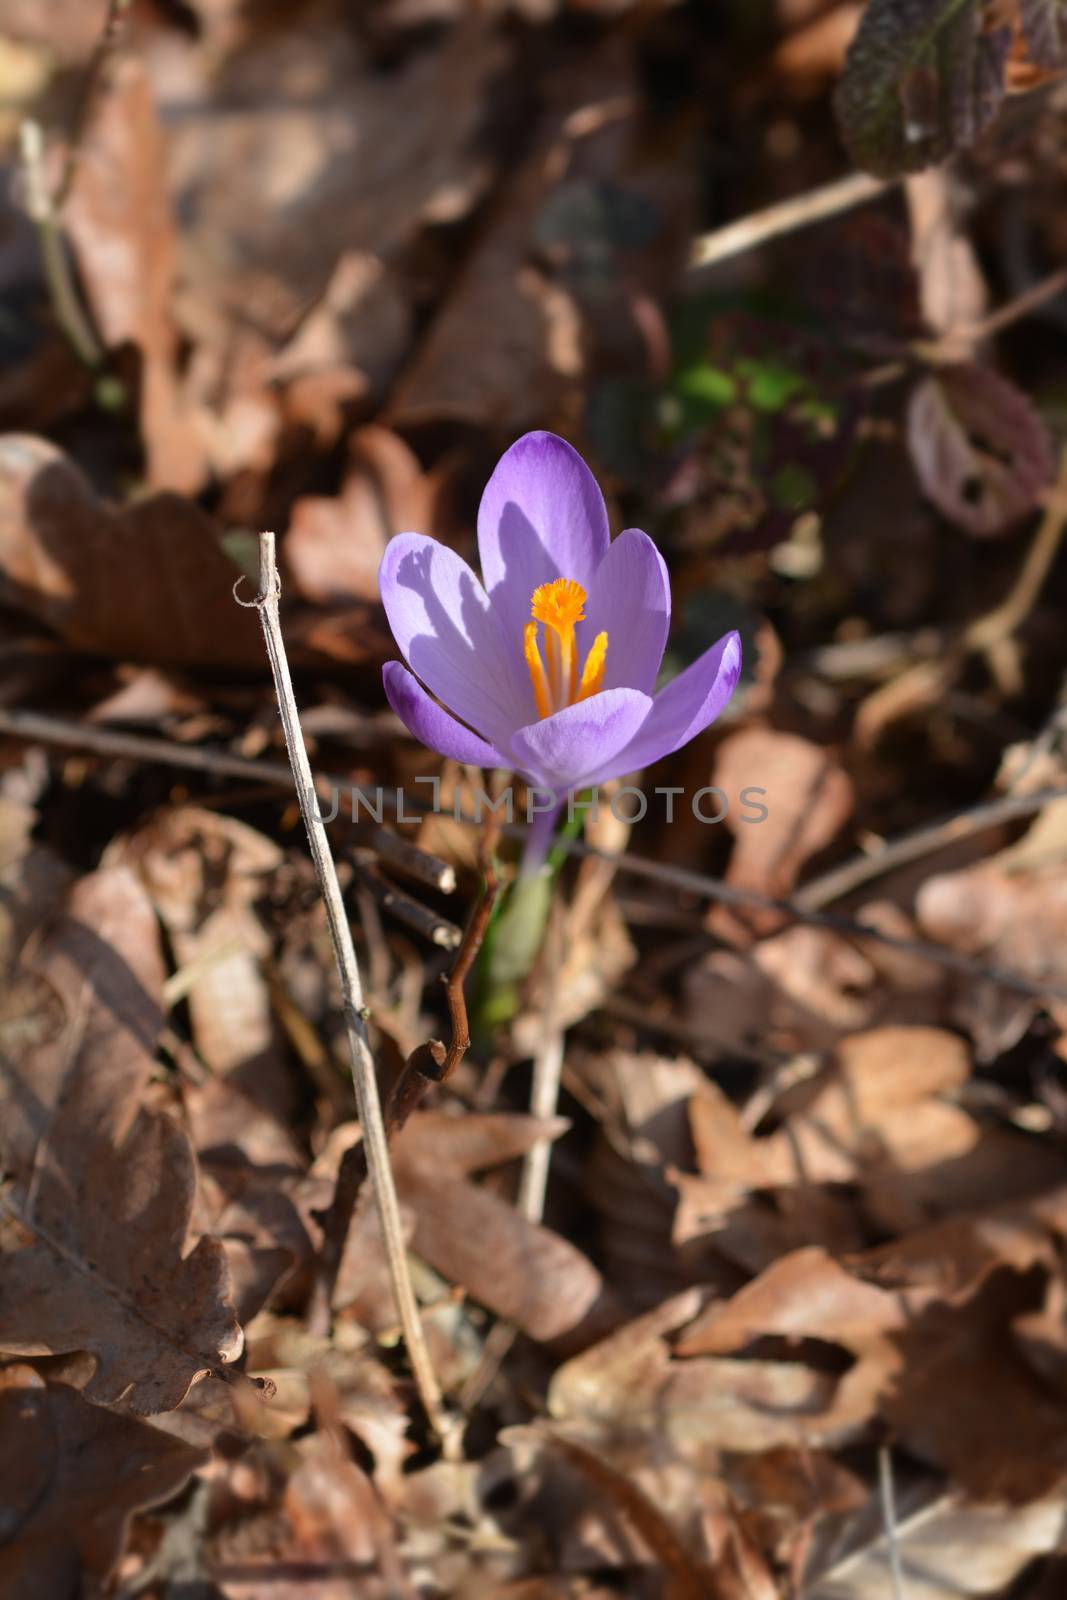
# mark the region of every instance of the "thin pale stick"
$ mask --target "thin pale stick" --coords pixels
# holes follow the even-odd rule
[[[905,1600],[904,1576],[897,1538],[895,1500],[891,1452],[888,1446],[884,1445],[879,1448],[878,1458],[880,1494],[893,1596],[893,1600]]]
[[[473,909],[445,986],[451,1026],[449,1047],[437,1040],[426,1041],[410,1054],[392,1089],[384,1110],[384,1135],[387,1146],[401,1131],[431,1085],[443,1083],[458,1067],[471,1043],[464,985],[485,936],[499,889],[493,857],[494,823],[488,823],[483,838],[485,881],[483,893]],[[368,1168],[366,1148],[364,1144],[350,1147],[343,1155],[330,1206],[315,1214],[324,1235],[319,1260],[319,1280],[312,1320],[320,1318],[319,1302],[328,1301],[340,1267],[345,1240]]]
[[[887,192],[894,185],[864,173],[852,173],[838,180],[751,214],[694,240],[690,252],[689,266],[691,270],[707,267],[745,253],[771,240],[853,208]]]
[[[559,982],[565,958],[564,940],[560,925],[563,919],[557,904],[549,930],[548,946],[550,959],[545,977],[547,991],[541,1021],[543,1032],[534,1062],[529,1114],[537,1118],[548,1120],[556,1115],[564,1058],[565,1029],[559,1023]],[[540,1222],[543,1216],[552,1146],[552,1139],[543,1138],[537,1140],[527,1153],[523,1163],[517,1195],[517,1210],[531,1222]]]
[[[984,340],[993,337],[1026,317],[1067,290],[1067,268],[1061,268],[975,323],[962,325],[942,338],[932,342],[919,342],[913,347],[916,353],[934,361],[960,359],[962,354]]]
[[[1007,597],[991,611],[970,624],[964,635],[964,647],[972,651],[987,651],[998,642],[1014,633],[1032,610],[1059,551],[1067,521],[1067,448],[1062,454],[1057,482],[1049,497],[1047,509],[1029,548],[1015,583]]]
[[[274,534],[266,531],[260,535],[260,586],[256,601],[277,695],[284,736],[321,894],[325,907],[341,984],[354,1087],[369,1175],[377,1207],[396,1306],[420,1398],[431,1426],[443,1440],[450,1432],[443,1407],[441,1392],[428,1351],[411,1280],[366,1023],[368,1014],[363,995],[361,976],[326,830],[313,799],[316,791],[302,733],[279,620],[280,580],[276,563]]]
[[[1027,795],[1010,794],[919,828],[890,841],[876,851],[848,861],[804,885],[794,894],[793,902],[802,919],[892,871],[995,827],[1030,816],[1050,805],[1067,798],[1067,787],[1060,785],[1039,790]]]
[[[43,269],[56,318],[78,356],[87,367],[98,368],[104,360],[104,351],[78,295],[70,262],[45,174],[43,130],[33,119],[26,119],[20,126],[20,153],[25,181],[26,209],[37,231]]]

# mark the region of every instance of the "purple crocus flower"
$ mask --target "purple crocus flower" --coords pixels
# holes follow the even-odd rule
[[[458,762],[516,771],[530,784],[558,797],[646,767],[683,746],[719,716],[733,692],[742,666],[739,636],[731,631],[657,694],[653,693],[669,630],[671,603],[667,567],[650,537],[633,528],[611,540],[603,495],[584,461],[568,443],[547,431],[521,437],[501,458],[481,499],[477,531],[483,581],[451,548],[417,533],[400,533],[389,542],[379,572],[381,599],[406,666],[393,660],[383,667],[385,692],[392,708],[416,739]]]

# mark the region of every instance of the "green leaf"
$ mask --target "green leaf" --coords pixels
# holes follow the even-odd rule
[[[1004,26],[983,31],[981,0],[870,0],[850,50],[834,102],[844,143],[856,164],[879,176],[892,177],[926,168],[973,142],[994,116],[1004,94],[1004,71],[1011,42],[1011,28]]]
[[[737,383],[729,372],[705,363],[699,363],[680,373],[675,384],[676,392],[687,400],[702,402],[715,408],[724,408],[733,403],[737,396]]]
[[[794,396],[807,387],[807,380],[801,373],[774,359],[743,358],[737,362],[737,371],[747,384],[747,395],[750,405],[756,410],[771,413],[780,412]]]

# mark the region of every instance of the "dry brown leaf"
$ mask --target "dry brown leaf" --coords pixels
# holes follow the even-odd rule
[[[672,1223],[678,1199],[667,1176],[668,1167],[690,1167],[692,1151],[687,1109],[690,1096],[705,1081],[699,1068],[689,1059],[673,1060],[650,1053],[619,1050],[580,1063],[582,1081],[590,1085],[602,1107],[596,1139],[585,1166],[585,1195],[599,1217],[598,1254],[610,1282],[635,1306],[655,1307],[691,1281],[691,1275],[672,1241]]]
[[[958,1037],[940,1029],[895,1027],[855,1034],[839,1046],[835,1064],[803,1106],[788,1116],[782,1130],[762,1138],[749,1137],[731,1103],[710,1083],[692,1098],[690,1113],[700,1169],[709,1183],[722,1183],[723,1192],[825,1182],[867,1181],[881,1164],[900,1172],[950,1159],[971,1149],[979,1138],[978,1128],[966,1113],[936,1097],[960,1087],[970,1075],[968,1052]]]
[[[198,1376],[237,1356],[243,1340],[230,1303],[226,1257],[218,1241],[205,1235],[184,1255],[196,1184],[195,1160],[187,1136],[171,1117],[140,1108],[162,1019],[160,998],[163,974],[155,920],[149,903],[131,873],[119,869],[84,878],[71,895],[66,917],[41,947],[33,967],[67,1002],[67,1025],[59,1039],[30,1050],[0,1078],[5,1166],[17,1179],[6,1209],[17,1217],[31,1243],[0,1257],[0,1349],[26,1356],[88,1350],[98,1362],[85,1395],[105,1405],[125,1396],[129,1409],[145,1414],[175,1407]]]
[[[527,1115],[502,1112],[456,1116],[442,1111],[422,1110],[410,1119],[396,1145],[396,1156],[399,1166],[421,1168],[451,1176],[466,1176],[524,1155],[537,1139],[557,1139],[571,1126],[565,1117],[542,1119]]]
[[[306,497],[296,502],[284,544],[284,556],[304,596],[313,603],[328,605],[357,601],[378,602],[378,569],[388,538],[401,531],[435,532],[438,482],[435,475],[424,474],[415,455],[399,436],[380,426],[368,426],[352,434],[349,441],[350,464],[342,491],[337,497]]]
[[[826,78],[837,80],[862,12],[862,6],[845,0],[822,15],[797,28],[776,49],[773,59],[774,70],[790,79],[799,80],[793,89],[818,91],[824,87]]]
[[[759,942],[746,951],[716,951],[691,969],[685,980],[686,1020],[697,1036],[722,1053],[768,1048],[786,1053],[828,1049],[853,1032],[898,1019],[911,1023],[942,1021],[948,1011],[946,973],[935,964],[872,940],[847,939],[822,928],[800,924]],[[916,928],[898,907],[887,902],[861,908],[860,920],[898,939],[916,938]]]
[[[303,1427],[311,1413],[311,1373],[321,1371],[335,1387],[339,1414],[375,1457],[375,1486],[390,1504],[402,1498],[404,1466],[416,1447],[407,1436],[409,1421],[402,1388],[383,1366],[368,1356],[356,1360],[332,1341],[314,1336],[296,1319],[265,1314],[248,1331],[248,1370],[269,1378],[274,1392],[267,1401],[257,1401],[261,1436],[283,1438],[295,1427]]]
[[[1061,1488],[1067,1476],[1067,1402],[1038,1379],[1017,1348],[1012,1325],[1037,1309],[1042,1289],[1040,1272],[1019,1274],[1006,1267],[990,1273],[973,1296],[958,1305],[931,1304],[893,1339],[902,1364],[896,1384],[884,1399],[884,1417],[910,1450],[940,1467],[956,1485],[978,1500],[998,1500],[1021,1506]]]
[[[548,1228],[528,1222],[511,1205],[485,1190],[443,1173],[413,1169],[405,1164],[398,1172],[400,1195],[414,1212],[413,1248],[450,1282],[464,1288],[470,1296],[539,1341],[582,1345],[601,1333],[617,1319],[614,1296],[590,1260],[568,1240]]]
[[[167,931],[176,964],[181,996],[188,1003],[195,1047],[209,1071],[222,1075],[241,1068],[250,1087],[274,1087],[285,1072],[276,1038],[264,965],[271,947],[252,905],[284,858],[278,845],[243,822],[211,810],[182,805],[162,812],[112,853],[136,867]]]
[[[854,1348],[873,1336],[895,1331],[905,1324],[906,1304],[874,1285],[862,1282],[819,1249],[813,1248],[785,1257],[728,1301],[711,1304],[684,1333],[677,1346],[680,1355],[736,1353],[759,1337],[770,1334],[794,1338],[822,1338]]]
[[[1050,1268],[1055,1264],[1056,1251],[1051,1235],[1057,1232],[1054,1219],[1043,1214],[1049,1196],[1027,1205],[956,1215],[861,1254],[864,1276],[890,1290],[902,1285],[935,1290],[939,1299],[958,1303],[977,1289],[996,1268],[1007,1265],[1020,1274],[1040,1265]]]
[[[177,234],[167,197],[166,149],[146,69],[140,61],[130,58],[114,61],[108,82],[95,98],[92,117],[80,140],[73,185],[64,213],[96,324],[109,349],[130,341],[141,352],[140,423],[145,450],[147,481],[151,487],[193,494],[203,486],[207,464],[205,445],[176,377],[177,338],[171,312]]]
[[[678,1384],[690,1407],[678,1406],[683,1422],[705,1391],[726,1401],[733,1412],[747,1401],[754,1411],[749,1449],[787,1443],[829,1444],[851,1435],[876,1413],[881,1396],[899,1379],[901,1360],[891,1338],[907,1323],[910,1296],[891,1294],[854,1277],[819,1248],[807,1248],[780,1258],[729,1301],[714,1303],[685,1331],[677,1347],[680,1355],[730,1356],[769,1334],[795,1341],[814,1339],[844,1347],[856,1359],[851,1367],[837,1378],[802,1361],[761,1363],[747,1385],[741,1368],[749,1363],[732,1360],[721,1370],[717,1360],[700,1365],[691,1380],[680,1370]],[[730,1441],[733,1448],[745,1448],[740,1417]]]
[[[833,1065],[783,1095],[775,1132],[753,1138],[733,1105],[713,1084],[703,1085],[690,1101],[690,1118],[701,1177],[672,1172],[681,1196],[674,1234],[678,1244],[702,1238],[728,1257],[754,1271],[806,1237],[838,1253],[861,1247],[863,1223],[881,1233],[899,1234],[967,1208],[1002,1206],[1031,1198],[1059,1180],[1055,1153],[1016,1129],[983,1124],[951,1099],[971,1075],[969,1056],[959,1037],[944,1030],[920,1027],[888,1027],[857,1034],[840,1044]],[[854,1185],[859,1197],[846,1206],[835,1191],[817,1185]],[[763,1202],[741,1204],[752,1191],[764,1191]]]
[[[612,1510],[615,1518],[619,1516],[649,1554],[662,1582],[662,1600],[734,1600],[736,1589],[719,1587],[715,1577],[679,1535],[660,1502],[604,1456],[571,1438],[567,1433],[543,1424],[508,1428],[501,1436],[501,1441],[514,1449],[550,1452],[558,1456],[591,1489],[596,1500]]]
[[[728,1583],[734,1534],[746,1541],[718,1475],[730,1482],[740,1473],[739,1458],[754,1459],[753,1470],[786,1446],[804,1453],[795,1465],[791,1504],[783,1507],[781,1491],[774,1503],[776,1536],[782,1540],[802,1538],[803,1523],[844,1495],[841,1481],[822,1495],[813,1481],[809,1447],[821,1428],[839,1434],[865,1420],[870,1410],[870,1384],[866,1382],[850,1396],[839,1393],[837,1377],[802,1360],[676,1358],[670,1335],[691,1318],[702,1292],[691,1290],[627,1325],[557,1370],[549,1389],[548,1410],[570,1438],[588,1444],[634,1475],[672,1515],[685,1516],[697,1495],[706,1515],[705,1533],[723,1594],[735,1593]],[[820,1478],[848,1478],[826,1461]],[[765,1492],[755,1502],[770,1517],[769,1495]],[[855,1503],[856,1484],[850,1481],[844,1503]]]
[[[549,104],[522,168],[510,177],[506,192],[491,216],[484,235],[390,401],[389,420],[401,426],[442,419],[471,422],[510,434],[553,416],[584,368],[580,314],[567,292],[542,270],[538,222],[554,192],[561,191],[588,136],[602,145],[599,162],[615,178],[629,137],[628,117],[619,114],[634,91],[632,56],[619,37],[604,39],[553,78]],[[497,330],[492,341],[481,336],[487,325]]]
[[[907,177],[905,188],[912,233],[912,258],[918,278],[923,319],[934,333],[947,338],[977,324],[988,310],[989,293],[974,249],[962,225],[960,200],[953,177],[947,169],[936,168]]]
[[[0,981],[4,981],[30,933],[61,904],[70,882],[71,872],[56,856],[30,839],[37,819],[31,808],[0,797]],[[10,992],[5,998],[5,1003],[14,999]]]
[[[1026,1565],[1060,1545],[1066,1507],[1062,1494],[1043,1499],[1024,1507],[971,1503],[958,1494],[942,1496],[916,1513],[898,1518],[895,1537],[910,1600],[972,1600],[973,1596],[1006,1593]],[[812,1574],[804,1589],[806,1600],[868,1600],[892,1592],[892,1564],[887,1541],[880,1529],[873,1539],[826,1569]],[[1052,1600],[1062,1592],[1062,1577],[1042,1600]]]
[[[580,1422],[593,1438],[607,1441],[633,1427],[657,1426],[660,1415],[661,1393],[671,1365],[667,1336],[696,1317],[702,1296],[699,1290],[687,1290],[625,1325],[559,1367],[552,1378],[547,1399],[548,1412],[555,1420]]]
[[[468,1181],[467,1175],[522,1155],[539,1137],[556,1137],[567,1125],[563,1119],[547,1120],[504,1114],[453,1116],[422,1110],[411,1118],[393,1149],[396,1181],[413,1248],[441,1276],[537,1340],[577,1346],[598,1337],[618,1318],[614,1297],[587,1256],[553,1230],[526,1221],[510,1203]],[[342,1305],[357,1291],[362,1307],[376,1300],[386,1327],[395,1319],[391,1297],[386,1290],[376,1218],[365,1197],[347,1244],[336,1303]]]
[[[175,1495],[208,1455],[142,1422],[87,1403],[77,1391],[64,1384],[47,1385],[31,1367],[18,1364],[0,1369],[0,1588],[13,1600],[65,1600],[93,1592],[108,1579],[118,1561],[131,1515]]]
[[[625,1326],[558,1369],[549,1388],[548,1412],[575,1434],[616,1455],[642,1435],[656,1438],[658,1456],[669,1450],[673,1458],[707,1469],[709,1451],[754,1452],[805,1443],[809,1435],[797,1418],[829,1409],[837,1383],[831,1373],[816,1371],[798,1361],[675,1359],[667,1336],[693,1318],[702,1294],[691,1289]],[[641,1451],[633,1455],[640,1465]]]
[[[990,965],[1008,967],[1034,980],[1067,989],[1064,931],[1067,927],[1067,873],[1060,864],[1048,864],[1043,870],[1014,873],[994,858],[953,873],[943,873],[928,878],[918,891],[916,909],[924,934],[964,953],[987,960]],[[1064,1003],[1055,1002],[1058,1012]]]
[[[185,1088],[183,1100],[199,1164],[199,1185],[193,1226],[216,1236],[226,1250],[238,1319],[244,1326],[274,1294],[281,1282],[306,1271],[314,1255],[308,1220],[298,1204],[306,1163],[288,1129],[265,1106],[243,1090],[235,1073]]]
[[[30,435],[0,436],[0,599],[44,622],[75,648],[103,655],[202,666],[258,666],[263,658],[257,613],[237,607],[232,594],[239,571],[223,552],[215,525],[192,501],[164,492],[119,509],[98,498],[80,468],[53,445]]]
[[[452,30],[438,47],[415,51],[392,73],[375,72],[346,18],[324,8],[296,29],[263,29],[204,82],[201,115],[186,114],[172,133],[171,189],[184,224],[180,241],[181,318],[205,354],[205,379],[214,388],[231,358],[226,349],[234,335],[251,345],[255,383],[269,382],[270,364],[324,294],[338,264],[349,251],[378,259],[388,268],[423,224],[458,220],[470,209],[485,185],[489,169],[477,141],[487,84],[508,59],[504,41],[476,23]],[[345,323],[349,363],[358,368],[382,309],[372,294]]]
[[[769,813],[761,821],[745,821],[742,811],[732,805],[724,820],[735,840],[726,879],[731,886],[778,898],[787,897],[806,861],[833,842],[853,810],[852,782],[826,749],[798,736],[753,726],[727,736],[717,748],[711,782],[732,798],[748,788],[764,791],[758,797]],[[754,930],[765,933],[775,930],[781,920],[774,911],[716,906],[709,917],[711,927],[744,938]]]
[[[1049,1492],[1067,1474],[1067,1403],[1042,1387],[1017,1350],[1012,1331],[1021,1316],[1038,1308],[1043,1273],[1033,1269],[1019,1271],[1001,1261],[981,1276],[972,1292],[946,1300],[940,1286],[921,1274],[889,1291],[858,1278],[816,1248],[783,1257],[729,1301],[712,1304],[681,1337],[679,1354],[734,1355],[769,1335],[800,1341],[813,1339],[845,1347],[855,1362],[838,1380],[832,1399],[820,1407],[815,1390],[796,1421],[801,1435],[818,1444],[832,1442],[878,1414],[910,1451],[939,1467],[975,1497],[1022,1503]],[[1002,1426],[1005,1417],[1014,1419],[1011,1431]]]
[[[988,537],[1004,533],[1037,508],[1055,476],[1055,456],[1049,429],[1027,394],[993,369],[970,363],[941,367],[920,382],[909,401],[906,437],[922,490],[946,517],[975,536]]]
[[[270,378],[285,385],[286,420],[309,427],[319,448],[329,448],[341,434],[349,409],[381,402],[411,341],[412,311],[401,285],[377,257],[358,251],[346,251],[339,259],[322,296],[269,367]]]

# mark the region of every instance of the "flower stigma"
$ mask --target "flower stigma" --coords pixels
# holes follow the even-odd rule
[[[589,649],[580,676],[574,629],[577,623],[585,620],[586,591],[575,580],[560,578],[536,587],[531,598],[531,620],[524,629],[524,652],[533,687],[538,714],[543,719],[598,692],[603,682],[608,641],[607,631],[598,633]],[[541,653],[538,635],[539,624],[544,626],[544,659]]]

